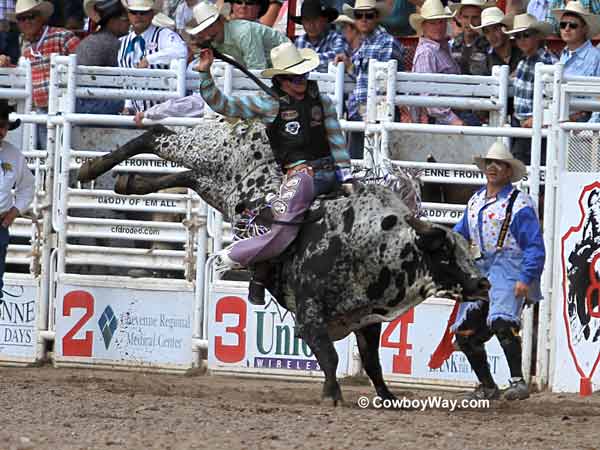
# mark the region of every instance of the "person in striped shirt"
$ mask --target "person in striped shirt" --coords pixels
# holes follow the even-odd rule
[[[346,191],[352,191],[350,161],[345,142],[333,103],[328,97],[320,95],[317,82],[307,80],[307,74],[318,66],[319,58],[316,52],[310,49],[298,49],[291,43],[284,43],[271,50],[273,68],[262,71],[261,75],[273,79],[273,85],[278,97],[250,95],[236,96],[226,96],[216,86],[209,71],[214,57],[211,49],[202,49],[197,69],[200,73],[200,91],[206,103],[215,111],[226,116],[247,119],[260,119],[265,125],[275,159],[280,165],[284,178],[279,196],[271,202],[274,219],[279,222],[293,222],[302,218],[317,195],[333,191],[341,184]],[[298,226],[273,224],[270,231],[263,235],[239,241],[219,254],[222,262],[232,268],[255,265],[254,275],[250,285],[249,301],[254,304],[264,304],[264,285],[269,272],[267,261],[282,253],[295,238],[300,230]]]

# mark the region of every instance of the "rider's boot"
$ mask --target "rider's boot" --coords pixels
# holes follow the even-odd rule
[[[254,305],[265,305],[265,283],[269,280],[270,272],[270,266],[268,262],[260,262],[255,265],[252,278],[249,285],[248,301]]]

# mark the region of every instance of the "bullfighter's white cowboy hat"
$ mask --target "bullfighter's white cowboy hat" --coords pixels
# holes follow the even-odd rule
[[[379,18],[381,18],[389,14],[389,10],[384,1],[368,0],[356,0],[354,7],[347,4],[343,5],[342,13],[347,16],[354,18],[354,11],[362,11],[375,10],[378,12]]]
[[[525,13],[523,14],[515,15],[512,28],[508,30],[504,30],[504,34],[512,35],[523,32],[523,31],[532,30],[536,31],[544,36],[553,33],[553,28],[551,24],[547,22],[542,22],[538,21],[535,17],[529,14]]]
[[[51,16],[54,11],[54,7],[52,3],[48,1],[40,0],[17,0],[15,7],[15,15],[19,15],[33,10],[39,11],[41,15],[47,18]]]
[[[459,3],[455,3],[449,5],[450,10],[458,14],[463,7],[469,6],[473,6],[478,7],[482,10],[486,8],[496,6],[496,1],[476,0],[463,0]]]
[[[506,26],[511,27],[515,16],[511,14],[505,15],[501,9],[497,7],[491,7],[483,10],[481,16],[481,26],[471,26],[471,28],[477,30],[482,29],[486,27],[500,24]]]
[[[231,9],[229,3],[223,4],[220,8],[206,1],[202,1],[195,6],[192,11],[193,15],[193,21],[194,25],[186,27],[185,31],[191,35],[197,34],[209,27],[221,16],[225,17],[229,15]]]
[[[317,68],[320,63],[320,59],[318,55],[314,50],[306,48],[299,49],[290,42],[286,42],[272,49],[270,53],[273,67],[262,71],[260,76],[271,78],[277,75],[303,75]]]
[[[429,20],[450,19],[454,16],[453,13],[448,13],[440,0],[426,0],[423,4],[419,13],[414,13],[409,16],[409,22],[411,26],[416,32],[419,37],[422,33],[422,22]]]
[[[593,14],[589,11],[578,1],[569,1],[565,7],[566,8],[557,9],[553,9],[552,13],[557,20],[560,21],[565,13],[573,14],[581,18],[587,26],[587,39],[590,39],[594,36],[600,33],[600,29],[599,16]]]
[[[508,164],[512,169],[511,183],[518,182],[526,176],[526,167],[524,163],[513,156],[505,145],[501,142],[497,141],[489,148],[487,154],[484,156],[478,156],[474,157],[474,161],[478,168],[483,172],[485,172],[485,160],[497,160]]]

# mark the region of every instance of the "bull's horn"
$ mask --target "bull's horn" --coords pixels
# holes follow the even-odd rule
[[[418,235],[423,235],[427,234],[432,231],[432,226],[428,223],[419,219],[412,215],[409,215],[405,217],[406,222],[415,230]]]

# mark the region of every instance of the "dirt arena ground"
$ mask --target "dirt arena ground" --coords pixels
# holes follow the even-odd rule
[[[551,449],[600,449],[600,439],[596,433],[600,426],[600,392],[583,399],[575,395],[535,394],[530,400],[513,403],[502,401],[493,402],[489,409],[449,411],[442,409],[419,411],[360,409],[356,402],[361,395],[373,396],[371,388],[365,385],[344,385],[345,406],[336,408],[319,405],[320,383],[244,379],[221,376],[185,376],[41,367],[37,368],[0,368],[0,449],[163,449],[383,449]],[[457,399],[458,393],[411,391],[394,388],[395,395],[412,399],[423,399],[429,395],[441,396],[445,399]]]

